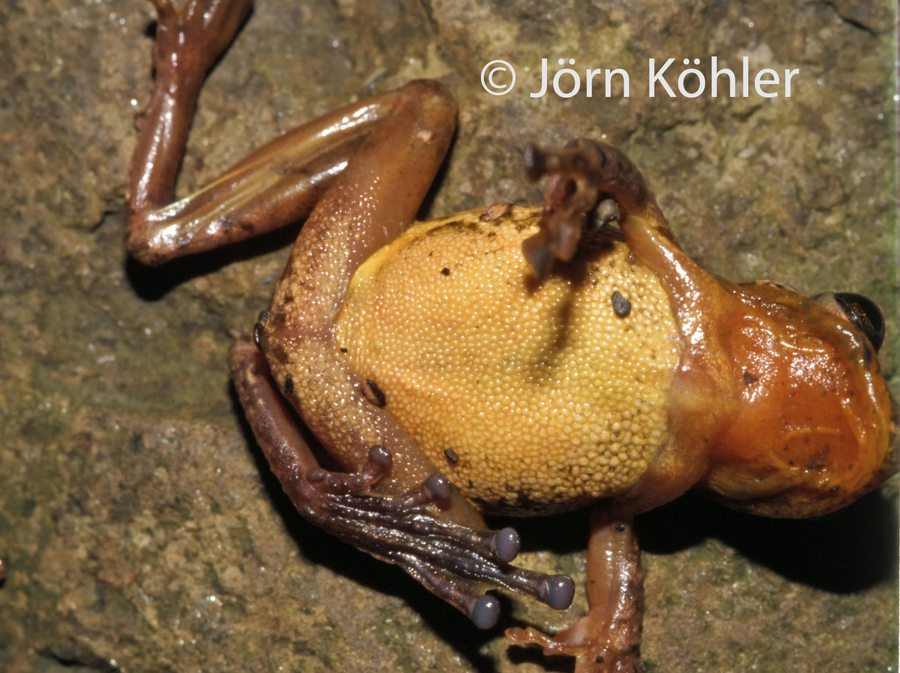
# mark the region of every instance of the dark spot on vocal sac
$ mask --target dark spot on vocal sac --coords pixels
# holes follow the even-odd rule
[[[750,372],[745,370],[743,373],[743,379],[746,385],[750,385],[758,381],[759,377]]]
[[[289,373],[285,379],[283,390],[285,395],[292,395],[294,391],[294,383],[291,375]]]
[[[445,276],[449,276],[450,274],[450,269],[446,267],[445,267],[441,270],[441,274]]]
[[[444,452],[445,456],[449,462],[454,464],[458,463],[459,459],[458,454],[452,449],[447,448]]]

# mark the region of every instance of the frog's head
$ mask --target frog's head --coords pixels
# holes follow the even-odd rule
[[[782,517],[814,516],[840,508],[879,486],[898,467],[898,405],[891,397],[876,354],[885,337],[884,317],[875,303],[854,293],[824,293],[810,299],[783,285],[763,281],[733,286],[726,328],[722,330],[720,345],[727,379],[719,419],[709,437],[712,465],[705,485],[735,507],[764,515]]]

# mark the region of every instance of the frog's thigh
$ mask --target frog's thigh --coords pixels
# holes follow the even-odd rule
[[[389,407],[382,408],[334,342],[332,326],[341,307],[351,274],[366,257],[393,238],[411,222],[445,154],[455,123],[456,107],[448,92],[438,83],[421,81],[409,84],[397,92],[390,115],[366,141],[311,214],[297,242],[288,265],[260,328],[261,345],[278,385],[328,451],[346,470],[357,471],[365,464],[370,447],[383,444],[394,456],[394,466],[379,487],[384,493],[397,494],[418,486],[437,470],[393,419]],[[450,508],[463,524],[483,526],[479,515],[457,494]]]

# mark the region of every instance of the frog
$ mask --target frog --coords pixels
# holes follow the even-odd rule
[[[644,582],[633,518],[696,488],[737,509],[765,516],[796,518],[831,513],[879,486],[898,469],[898,411],[877,358],[886,326],[879,307],[861,295],[832,291],[810,298],[774,281],[735,283],[705,271],[684,252],[641,173],[623,151],[605,143],[579,139],[558,150],[529,147],[523,160],[529,180],[547,179],[543,206],[531,207],[501,203],[422,223],[414,219],[448,151],[456,127],[457,103],[442,83],[417,79],[394,91],[368,96],[289,131],[256,150],[196,193],[176,201],[175,185],[197,99],[207,73],[227,49],[252,9],[252,0],[151,0],[157,12],[154,90],[141,124],[128,178],[127,249],[142,264],[159,265],[305,220],[269,306],[229,353],[230,372],[247,421],[273,472],[302,517],[359,549],[402,568],[423,586],[467,615],[479,629],[495,627],[501,604],[489,589],[501,588],[565,610],[574,598],[573,580],[513,565],[522,543],[514,528],[489,529],[485,513],[527,517],[592,507],[587,549],[589,612],[568,629],[551,636],[531,626],[506,630],[510,642],[574,658],[578,672],[639,671]]]

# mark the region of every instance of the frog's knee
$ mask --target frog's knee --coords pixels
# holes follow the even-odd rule
[[[417,128],[415,138],[426,143],[444,142],[448,140],[455,128],[458,109],[456,102],[449,90],[441,83],[435,80],[420,79],[411,81],[398,90],[395,105],[395,111],[410,110],[421,123]]]

